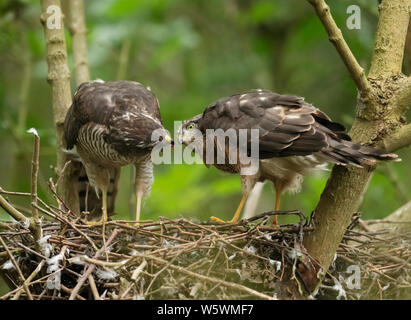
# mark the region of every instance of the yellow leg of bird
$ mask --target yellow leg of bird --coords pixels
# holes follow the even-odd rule
[[[87,224],[90,225],[95,225],[102,224],[108,221],[107,206],[107,189],[102,189],[102,216],[100,220],[96,221],[87,221]]]
[[[278,211],[279,210],[280,202],[281,193],[281,189],[276,187],[276,200],[275,207],[274,211]],[[277,228],[279,227],[278,222],[278,216],[276,215],[275,214],[273,218],[273,222],[272,226],[275,228]]]
[[[247,198],[247,194],[243,194],[242,198],[238,207],[233,217],[230,221],[226,221],[229,223],[238,221]],[[220,222],[224,223],[225,221],[221,219],[214,216],[213,216],[209,218],[211,221]]]
[[[136,206],[136,213],[135,220],[138,221],[140,220],[141,209],[142,199],[142,192],[138,191],[136,191],[136,197],[137,201]],[[137,222],[136,221],[135,226],[138,226],[139,224],[139,222]]]

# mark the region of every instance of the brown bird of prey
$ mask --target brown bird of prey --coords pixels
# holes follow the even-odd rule
[[[134,164],[136,169],[135,184],[135,189],[137,201],[135,221],[140,219],[142,198],[149,195],[153,179],[153,166],[150,152],[155,145],[163,140],[169,143],[173,143],[170,137],[162,124],[158,100],[152,92],[139,83],[131,81],[119,81],[105,82],[100,80],[80,84],[74,96],[73,102],[66,116],[64,126],[64,136],[68,152],[72,152],[78,155],[85,168],[90,185],[95,188],[97,194],[102,193],[102,215],[100,221],[87,223],[92,224],[107,222],[107,194],[110,183],[110,174],[113,170],[128,164]],[[153,141],[152,134],[156,129],[160,138]]]
[[[208,106],[203,113],[185,121],[179,130],[179,142],[188,146],[198,139],[203,142],[201,151],[204,163],[208,166],[205,159],[207,134],[208,129],[221,129],[225,132],[230,129],[234,129],[238,133],[240,129],[258,129],[257,138],[259,147],[258,158],[258,171],[254,174],[241,175],[242,191],[242,198],[231,222],[237,221],[247,198],[254,185],[259,181],[269,180],[273,182],[276,192],[275,211],[279,210],[281,194],[285,191],[299,191],[304,176],[315,170],[324,169],[328,162],[344,166],[349,165],[360,167],[364,165],[372,165],[378,160],[401,160],[394,154],[390,154],[383,151],[353,143],[348,135],[344,133],[345,129],[343,125],[332,121],[326,114],[305,101],[302,97],[278,94],[270,91],[258,89],[253,91],[222,98]],[[212,163],[216,168],[226,172],[240,174],[243,165],[240,160],[233,164],[228,161],[231,152],[229,143],[225,140],[222,150],[225,154],[223,163]],[[246,152],[249,154],[252,135],[248,134]],[[213,151],[215,157],[219,145],[215,142]],[[236,156],[237,160],[242,149],[238,147]],[[223,222],[219,218],[212,217],[212,220]],[[274,225],[278,224],[274,215]]]

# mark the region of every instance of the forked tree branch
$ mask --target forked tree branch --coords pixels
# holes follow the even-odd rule
[[[353,57],[332,18],[328,7],[323,0],[307,0],[314,6],[330,37],[350,72],[359,89],[368,92],[369,96],[378,96],[371,91],[379,92],[382,97],[365,104],[358,102],[357,109],[374,115],[373,117],[363,118],[357,116],[350,133],[354,141],[362,143],[378,142],[383,134],[400,125],[401,112],[406,108],[409,101],[410,94],[408,86],[401,79],[405,76],[401,75],[402,55],[404,50],[405,36],[408,28],[411,0],[382,0],[380,17],[370,75],[372,76],[376,89],[372,89],[365,75]],[[327,183],[312,219],[315,227],[313,231],[305,236],[304,245],[314,264],[314,270],[306,268],[303,272],[308,288],[312,292],[319,286],[334,257],[336,251],[351,220],[353,214],[357,212],[375,167],[358,168],[335,166]],[[410,127],[400,128],[400,136],[404,138],[403,130],[407,131]],[[392,140],[390,148],[395,148]]]
[[[319,18],[324,26],[330,41],[335,47],[354,81],[360,93],[362,98],[365,103],[372,101],[373,91],[364,71],[356,59],[345,40],[341,31],[336,24],[331,14],[329,7],[324,0],[308,0],[310,4],[314,7]]]
[[[400,129],[393,133],[382,141],[382,146],[386,151],[391,152],[395,152],[395,151],[411,145],[411,123],[401,127]]]

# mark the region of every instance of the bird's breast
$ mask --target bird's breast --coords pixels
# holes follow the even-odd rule
[[[109,144],[105,141],[104,137],[107,132],[107,130],[105,126],[95,124],[85,125],[80,129],[76,145],[80,157],[84,160],[92,161],[99,164],[100,166],[109,167],[121,167],[134,161],[130,156],[123,155],[118,152]]]

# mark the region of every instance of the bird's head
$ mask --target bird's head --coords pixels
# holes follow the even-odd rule
[[[184,121],[181,127],[179,128],[178,133],[178,139],[180,144],[184,144],[187,145],[194,142],[195,141],[200,138],[202,138],[202,134],[198,127],[198,122],[201,117],[202,117],[202,113],[192,118]]]
[[[154,129],[151,136],[152,146],[153,146],[157,144],[161,144],[162,146],[171,145],[173,148],[174,144],[174,141],[166,129],[161,127],[155,130]]]

